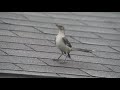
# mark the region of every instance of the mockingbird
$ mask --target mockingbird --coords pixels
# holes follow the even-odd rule
[[[58,58],[59,59],[64,53],[66,55],[65,60],[66,60],[67,55],[71,60],[70,52],[72,51],[76,51],[74,50],[79,51],[85,52],[92,53],[93,50],[90,50],[78,48],[73,48],[71,44],[65,36],[65,30],[63,26],[61,25],[56,24],[57,28],[58,26],[59,31],[55,39],[55,43],[58,48],[62,53]]]

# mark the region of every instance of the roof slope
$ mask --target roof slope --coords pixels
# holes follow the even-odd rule
[[[119,78],[120,76],[120,13],[106,12],[107,13],[99,12],[0,12],[0,73],[4,73],[19,74],[28,75],[53,77],[57,77],[80,78],[94,78],[98,77],[113,78]],[[71,51],[71,56],[72,60],[71,60],[67,58],[67,59],[66,63],[61,63],[61,61],[54,60],[59,57],[60,53],[60,52],[55,46],[54,40],[57,33],[58,33],[58,30],[54,23],[62,24],[65,27],[68,40],[70,41],[73,47],[80,48],[93,49],[97,51],[93,53],[94,54],[75,51]],[[61,58],[62,60],[66,57],[62,56]]]

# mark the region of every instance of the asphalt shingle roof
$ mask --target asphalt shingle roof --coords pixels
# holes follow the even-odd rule
[[[110,12],[0,12],[0,73],[5,73],[18,74],[49,77],[53,77],[88,78],[96,78],[100,77],[111,78],[119,78],[120,76],[120,13]],[[72,46],[77,48],[92,49],[96,50],[96,52],[92,53],[88,53],[77,51],[72,51],[71,53],[71,57],[73,60],[67,58],[67,59],[66,63],[61,63],[61,61],[55,61],[59,56],[60,55],[60,51],[55,47],[55,43],[54,41],[55,37],[58,32],[58,30],[56,26],[55,27],[55,23],[61,24],[65,27],[66,31],[65,30],[68,40],[71,42]],[[64,56],[60,58],[62,59],[66,58]]]

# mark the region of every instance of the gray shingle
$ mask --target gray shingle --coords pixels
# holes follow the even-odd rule
[[[80,15],[84,15],[98,17],[105,17],[118,18],[120,17],[120,14],[115,12],[72,12],[77,14]]]
[[[36,12],[12,12],[10,13],[20,14],[26,16],[27,15],[40,16],[47,16],[41,12],[40,13]]]
[[[85,21],[83,22],[89,26],[92,26],[105,28],[120,28],[119,23],[111,22],[105,22],[107,23],[103,22],[99,22],[89,21]]]
[[[47,17],[52,17],[56,19],[56,18],[65,19],[70,20],[68,19],[73,20],[77,20],[77,21],[81,18],[75,15],[72,15],[72,13],[70,14],[65,15],[67,14],[65,14],[66,12],[64,14],[57,12],[59,13],[55,13],[51,12],[53,13],[44,13],[49,16]],[[80,22],[80,21],[79,20],[79,22]]]
[[[81,22],[90,26],[102,27],[109,28],[113,28],[114,27],[119,28],[119,24],[117,23],[112,22],[114,23],[106,23],[102,22],[90,21],[81,21]],[[65,18],[69,18],[67,17],[72,18],[75,20],[75,19],[79,19],[80,17],[73,15],[67,14],[69,15],[60,14],[62,15],[56,14],[58,15],[52,14],[48,14],[54,17],[56,16],[60,16],[62,19],[62,17]]]
[[[56,18],[64,19],[77,20],[77,21],[80,20],[78,21],[85,20],[90,20],[94,21],[92,20],[96,21],[96,18],[98,21],[101,20],[101,18],[95,17],[84,16],[80,15],[78,17],[78,14],[73,13],[75,12],[66,13],[68,12],[63,13],[59,12],[58,13],[52,12],[50,12],[46,14],[48,14],[48,15],[53,17]]]
[[[22,69],[18,67],[13,64],[9,63],[0,63],[0,69],[4,69],[5,71],[5,69],[14,70],[20,70]]]
[[[104,52],[94,52],[94,54],[100,57],[109,58],[116,59],[120,59],[120,54],[116,53],[112,53]]]
[[[59,53],[60,52],[58,48],[57,47],[45,46],[32,45],[28,45],[28,46],[33,48],[34,50],[39,51],[50,52],[54,52]]]
[[[71,43],[73,47],[78,48],[88,49],[93,50],[100,51],[113,52],[118,52],[114,50],[107,46],[94,45],[83,44],[79,43]]]
[[[70,74],[81,75],[85,75],[89,76],[89,75],[77,69],[69,68],[58,67],[44,66],[40,66],[30,65],[16,64],[25,70],[30,71],[43,72],[57,73],[61,73]]]
[[[102,28],[96,27],[82,26],[69,26],[71,25],[67,26],[69,25],[64,25],[66,29],[74,31],[74,30],[77,31],[91,32],[105,33],[118,34],[120,34],[120,32],[118,32],[111,28],[107,29],[109,28]]]
[[[98,17],[86,15],[79,15],[79,19],[82,20],[93,21],[106,22],[118,22],[119,24],[120,20],[120,19],[116,18],[104,17]],[[77,15],[79,14],[74,14]],[[74,13],[74,12],[73,11],[73,13]]]
[[[120,20],[117,18],[109,18],[108,16],[106,17],[105,17],[101,16],[103,17],[99,16],[95,16],[96,14],[97,13],[93,14],[91,15],[93,16],[88,15],[84,15],[86,14],[82,15],[83,13],[82,12],[80,16],[79,13],[72,12],[68,13],[65,12],[64,14],[60,12],[61,13],[56,12],[58,13],[49,12],[51,13],[47,13],[48,15],[53,17],[56,18],[64,19],[77,20],[78,22],[78,19],[80,23],[81,22],[83,21],[81,20],[85,20],[83,22],[85,21],[96,21],[101,22],[99,21],[106,22],[104,21],[110,22],[114,22],[112,21],[116,22],[120,22]],[[111,13],[110,12],[110,14],[111,14]],[[105,14],[104,13],[104,15],[105,15]]]
[[[74,36],[83,37],[96,38],[97,38],[99,37],[93,34],[88,32],[89,33],[85,32],[80,32],[70,31],[66,31],[66,35]]]
[[[6,48],[15,49],[19,49],[28,50],[32,50],[32,49],[28,47],[23,44],[13,43],[4,42],[0,42],[0,48],[4,48],[8,49]]]
[[[89,70],[85,70],[81,69],[84,71],[88,73],[93,76],[101,77],[112,78],[119,78],[120,77],[120,73],[110,72],[98,71]]]
[[[0,18],[6,18],[15,19],[26,20],[26,19],[23,15],[10,13],[8,12],[0,12]]]
[[[105,39],[109,39],[116,40],[120,40],[120,35],[116,34],[96,34],[98,35]]]
[[[71,51],[70,54],[79,55],[91,56],[95,56],[91,53],[89,53],[78,51]]]
[[[8,23],[18,25],[31,26],[44,27],[54,28],[56,26],[53,24],[48,23],[36,22],[30,21],[18,20],[4,19],[0,19],[6,23]]]
[[[33,57],[46,58],[55,59],[59,57],[59,54],[54,53],[40,52],[31,51],[19,50],[5,49],[1,49],[6,52],[10,55],[23,56],[29,57]]]
[[[18,63],[27,64],[31,64],[42,65],[46,65],[46,64],[39,60],[35,58],[22,57],[12,56],[0,56],[0,62],[14,63]]]
[[[58,31],[58,29],[51,28],[47,28],[37,27],[36,28],[45,33],[52,34],[53,34],[57,35]]]
[[[17,36],[11,32],[6,30],[1,30],[0,28],[0,35],[6,35],[13,36]]]
[[[10,74],[15,74],[15,76],[12,75],[7,77],[16,77],[19,78],[22,77],[22,78],[29,78],[30,76],[31,78],[36,78],[37,77],[37,78],[42,78],[45,77],[46,78],[47,77],[48,78],[48,77],[57,77],[57,78],[61,76],[59,76],[56,73],[45,73],[45,72],[30,72],[31,71],[27,72],[27,71],[18,71],[17,69],[16,71],[12,71],[12,70],[0,70],[0,73],[4,73],[5,75],[6,73],[9,74],[10,73]],[[26,75],[29,75],[29,76],[26,76]],[[19,75],[19,77],[17,77]],[[25,76],[24,75],[25,75]],[[32,75],[32,76],[31,76]]]
[[[0,19],[0,23],[3,23],[2,19],[1,21]]]
[[[84,25],[80,22],[75,20],[69,20],[67,19],[68,20],[64,19],[54,18],[56,19],[49,17],[44,17],[36,16],[26,15],[27,18],[32,21],[44,22],[53,23],[57,23],[64,24],[77,25]]]
[[[61,61],[56,61],[58,60],[54,61],[49,59],[39,59],[41,60],[48,64],[48,65],[55,66],[68,67],[74,68],[85,69],[99,70],[108,71],[112,71],[100,64],[91,63],[81,62],[75,62],[71,60],[66,60],[66,63],[65,64],[61,64]]]
[[[24,32],[12,31],[21,37],[33,38],[42,39],[55,40],[55,36],[48,34],[50,35],[46,34],[35,33],[25,32]]]
[[[120,28],[113,28],[119,33],[120,33]]]
[[[103,45],[116,46],[120,46],[120,42],[118,41],[114,41],[101,39],[97,39],[85,38],[80,38],[76,37],[74,38],[82,42],[83,43],[90,44]]]
[[[40,33],[40,32],[32,27],[28,26],[15,25],[4,24],[0,24],[0,29],[3,30],[1,29],[8,30],[21,31],[34,32]]]
[[[0,51],[0,55],[5,55],[7,54],[2,51]]]
[[[104,65],[107,67],[111,69],[115,72],[120,72],[120,66],[116,66],[108,65]]]
[[[94,78],[96,77],[87,76],[83,75],[85,76],[80,75],[76,75],[66,74],[57,74],[61,76],[59,77],[70,78]]]
[[[93,63],[108,64],[113,65],[120,65],[120,61],[119,60],[109,59],[102,58],[92,57],[80,56],[72,55],[72,59],[76,61],[90,62]]]
[[[120,51],[120,47],[111,47],[113,48],[119,51]]]
[[[53,44],[46,40],[42,40],[34,39],[26,38],[14,37],[4,36],[0,36],[0,41],[12,42],[19,43],[33,44],[42,45],[48,45],[53,46]]]

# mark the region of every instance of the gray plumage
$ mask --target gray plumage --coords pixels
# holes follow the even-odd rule
[[[72,45],[71,44],[66,37],[62,37],[62,39],[65,45],[69,46],[71,49]]]

